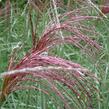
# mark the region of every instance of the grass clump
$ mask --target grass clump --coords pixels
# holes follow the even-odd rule
[[[0,77],[3,78],[0,95],[0,99],[1,107],[12,109],[12,108],[19,109],[23,109],[27,108],[32,109],[36,108],[47,109],[56,109],[60,108],[65,109],[87,109],[85,108],[105,109],[105,105],[108,105],[108,96],[106,97],[108,93],[108,85],[107,87],[108,79],[108,52],[107,35],[107,31],[103,32],[98,32],[103,25],[99,24],[103,21],[105,25],[104,28],[106,28],[106,21],[102,20],[101,17],[97,16],[87,15],[91,12],[85,13],[82,9],[75,9],[77,10],[67,12],[65,8],[64,13],[60,7],[58,11],[56,2],[53,0],[53,5],[52,3],[53,10],[49,11],[50,9],[44,14],[40,16],[30,6],[29,1],[26,5],[22,13],[18,12],[17,15],[12,9],[8,29],[4,27],[3,31],[7,31],[7,33],[1,32],[2,35],[1,40],[2,43],[0,48],[7,48],[0,53],[3,58],[2,64],[4,68],[1,69],[1,71],[5,71],[7,64],[7,72],[1,73]],[[1,21],[0,25],[4,25],[5,22]],[[92,23],[97,21],[96,26]],[[102,45],[100,45],[94,40],[96,40]],[[90,27],[91,23],[94,27]],[[95,35],[99,35],[98,39]],[[7,54],[5,55],[1,54]]]

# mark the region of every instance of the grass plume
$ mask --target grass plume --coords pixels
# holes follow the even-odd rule
[[[49,55],[49,50],[53,49],[61,44],[68,44],[73,45],[81,49],[86,49],[84,50],[88,52],[92,51],[88,48],[84,48],[85,45],[95,48],[96,52],[98,52],[101,48],[101,46],[94,40],[93,40],[82,32],[81,30],[77,28],[77,24],[74,23],[78,22],[76,23],[80,23],[83,21],[94,19],[99,19],[99,17],[93,16],[74,16],[73,12],[70,12],[62,14],[56,19],[60,19],[60,22],[56,22],[54,21],[55,19],[52,21],[46,26],[44,31],[35,45],[35,43],[32,45],[34,45],[29,51],[17,64],[12,64],[14,63],[13,61],[9,61],[9,65],[12,67],[9,66],[8,71],[0,75],[4,78],[3,85],[1,90],[0,99],[1,104],[5,101],[9,94],[15,91],[19,90],[30,89],[35,90],[33,89],[40,91],[49,96],[50,94],[49,90],[32,85],[28,86],[29,85],[23,86],[21,82],[32,81],[30,82],[39,84],[38,81],[41,80],[40,86],[41,85],[44,87],[49,87],[51,91],[52,92],[56,94],[62,101],[66,109],[72,109],[71,105],[70,104],[71,100],[67,99],[72,97],[63,89],[65,88],[59,89],[56,84],[59,84],[71,91],[73,95],[77,100],[79,105],[76,107],[80,107],[84,104],[87,108],[88,107],[92,106],[91,102],[92,98],[93,90],[97,90],[96,89],[94,85],[95,76],[87,69],[76,63],[53,55]],[[56,33],[60,33],[57,31],[61,31],[63,34],[63,38],[58,34]],[[34,41],[36,39],[33,39],[33,43]],[[13,58],[10,59],[14,60]],[[47,53],[47,55],[44,54]],[[83,98],[81,97],[84,96]]]

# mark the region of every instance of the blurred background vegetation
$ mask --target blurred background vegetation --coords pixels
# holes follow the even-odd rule
[[[35,34],[37,38],[38,39],[42,33],[45,28],[46,24],[50,21],[48,14],[49,11],[54,11],[50,6],[50,0],[34,0],[36,5],[34,6],[31,2],[31,6],[27,4],[27,0],[6,0],[1,0],[0,3],[0,72],[6,71],[8,66],[8,62],[11,54],[13,50],[14,49],[18,47],[17,58],[16,60],[20,60],[32,46],[31,37],[31,27],[31,23],[30,18],[29,18],[31,14],[32,21],[34,25],[33,26],[35,29]],[[89,69],[95,73],[100,82],[94,86],[98,87],[99,92],[93,96],[94,102],[93,100],[94,109],[109,109],[109,56],[109,16],[107,13],[107,18],[104,18],[104,17],[100,20],[90,21],[86,23],[85,24],[90,27],[94,27],[94,31],[98,34],[91,35],[90,37],[91,37],[99,42],[103,48],[101,53],[94,58],[84,55],[83,51],[71,46],[65,45],[61,47],[61,51],[59,47],[58,47],[52,52],[58,56],[59,56],[69,60],[72,60],[81,64]],[[51,102],[49,102],[49,97],[42,94],[42,93],[35,91],[25,90],[27,91],[19,91],[13,94],[11,94],[1,109],[59,109],[58,107],[59,103],[61,104],[58,97],[54,98],[59,102],[57,106],[56,106]],[[86,11],[85,12],[83,8],[83,13],[85,13],[91,15],[95,15],[99,16],[99,11],[92,7],[87,8],[88,4],[81,0],[61,0],[60,6],[58,10],[59,15],[62,12],[67,12],[67,11],[86,7]],[[97,6],[101,4],[102,0],[93,0],[92,2]],[[0,80],[0,85],[2,82],[2,80]],[[56,95],[51,95],[54,96]]]

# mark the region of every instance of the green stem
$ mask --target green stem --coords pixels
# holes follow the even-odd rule
[[[1,106],[6,100],[6,95],[3,93],[1,93],[0,96],[0,108]]]

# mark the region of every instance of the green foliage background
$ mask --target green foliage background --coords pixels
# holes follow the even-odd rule
[[[54,54],[67,59],[72,60],[81,64],[86,67],[92,71],[96,74],[100,81],[96,86],[99,90],[98,94],[94,95],[94,99],[93,103],[94,105],[94,109],[109,109],[109,60],[109,42],[108,44],[109,38],[109,15],[107,15],[108,19],[103,18],[103,19],[99,21],[89,22],[89,25],[94,25],[96,30],[99,34],[98,36],[90,36],[95,39],[103,46],[103,50],[102,51],[99,55],[94,61],[90,58],[88,56],[84,56],[81,52],[81,51],[74,47],[70,46],[62,46],[62,49],[65,49],[60,51],[58,47],[55,51],[54,49]],[[22,48],[18,54],[18,59],[21,59],[24,55],[31,47],[32,46],[31,39],[31,30],[29,25],[28,24],[27,12],[24,9],[26,0],[20,0],[16,0],[17,6],[18,6],[20,10],[18,14],[14,13],[13,8],[12,9],[11,18],[10,16],[10,21],[6,20],[7,19],[0,18],[0,72],[6,71],[8,64],[9,57],[13,48],[14,47],[18,45],[19,42],[22,46]],[[49,97],[42,94],[42,93],[35,91],[25,90],[27,91],[19,91],[9,96],[3,106],[2,109],[58,109],[58,106],[59,105],[62,104],[57,96],[56,98],[55,95],[50,95],[52,96],[59,102],[56,106],[52,103],[54,102],[49,102]],[[37,35],[40,36],[46,24],[45,21],[49,20],[48,19],[47,13],[45,12],[38,23],[38,26],[37,31],[38,31]],[[4,7],[5,1],[6,0],[2,0],[2,7]],[[33,13],[33,19],[34,21],[34,15],[36,16],[38,15]],[[12,0],[13,5],[16,1]],[[64,1],[66,5],[67,0],[64,0]],[[46,101],[48,101],[48,104],[46,104]],[[0,84],[2,83],[1,81]]]

